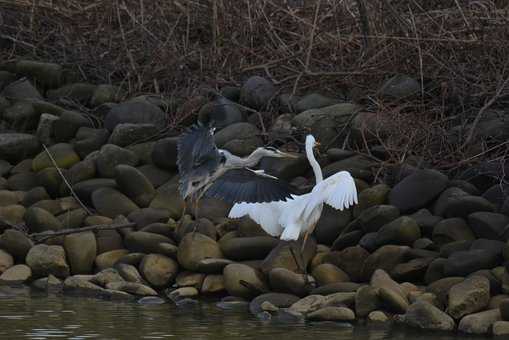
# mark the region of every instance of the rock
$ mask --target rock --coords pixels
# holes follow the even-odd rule
[[[42,200],[49,200],[50,198],[47,192],[44,187],[36,187],[26,192],[22,200],[22,204],[27,207],[28,207]],[[14,202],[10,204],[14,204],[19,202]]]
[[[178,261],[185,269],[193,271],[199,267],[200,261],[209,258],[223,258],[223,255],[219,246],[216,241],[200,233],[188,233],[180,242],[178,250]]]
[[[64,280],[63,287],[64,292],[74,294],[89,296],[100,296],[103,290],[103,288],[79,276],[70,276]]]
[[[143,229],[149,226],[154,225],[153,229],[158,231],[157,233],[170,237],[174,235],[174,228],[171,228],[169,224],[163,223],[164,222],[168,222],[171,217],[167,210],[150,208],[145,208],[134,211],[127,216],[128,220],[132,221],[136,223],[136,227]],[[148,230],[142,230],[145,231],[150,231]]]
[[[377,234],[376,243],[380,246],[388,244],[411,245],[415,241],[421,237],[420,229],[416,222],[411,218],[407,216],[401,216],[395,220],[381,227]]]
[[[24,283],[30,280],[32,275],[32,270],[26,265],[22,264],[18,264],[10,267],[4,271],[0,276],[0,283],[9,285],[16,284]]]
[[[370,278],[376,269],[382,269],[389,272],[397,265],[406,261],[407,259],[410,248],[405,246],[386,245],[378,249],[368,257],[364,263],[363,272],[363,277],[367,279]]]
[[[112,179],[97,178],[81,181],[73,185],[72,187],[79,199],[85,202],[92,202],[92,193],[102,188],[108,188],[115,189],[117,188],[116,181]],[[106,192],[108,194],[110,193]]]
[[[152,151],[151,157],[153,162],[157,167],[170,171],[175,171],[177,168],[177,144],[178,138],[174,137],[169,137],[167,138],[159,139],[154,145]]]
[[[121,259],[116,262],[114,266],[117,271],[119,274],[125,281],[145,284],[145,280],[142,277],[137,268],[133,265],[125,263],[121,263],[122,259]],[[147,255],[141,254],[143,255],[142,260]],[[140,262],[141,263],[142,259]]]
[[[342,230],[347,226],[351,219],[352,213],[350,209],[341,211],[333,208],[325,204],[323,209],[322,214],[315,228],[314,235],[319,243],[331,245],[333,240],[337,239]]]
[[[43,86],[50,88],[59,86],[63,80],[63,70],[62,66],[54,63],[49,63],[27,60],[21,60],[16,63],[16,72],[25,76],[30,76]]]
[[[367,316],[372,312],[380,308],[382,304],[382,302],[379,297],[379,289],[368,285],[366,285],[359,288],[356,293],[355,304],[355,310],[358,317],[363,318]]]
[[[141,273],[146,280],[153,286],[158,287],[162,287],[167,286],[172,283],[178,271],[178,264],[174,260],[163,255],[157,254],[150,254],[145,256],[140,264],[140,269]]]
[[[325,321],[351,321],[355,320],[355,313],[351,309],[344,307],[324,307],[308,314],[306,317],[310,320]]]
[[[229,125],[215,134],[214,137],[217,146],[241,157],[247,156],[253,152],[258,147],[263,146],[263,142],[260,136],[260,132],[256,126],[246,122],[240,122]]]
[[[364,180],[369,181],[372,179],[372,171],[376,166],[374,162],[366,157],[362,155],[356,155],[343,160],[337,161],[326,166],[322,169],[323,171],[324,178],[328,177],[340,171],[346,171],[350,172],[353,177]]]
[[[350,277],[342,270],[336,266],[332,264],[328,263],[322,263],[312,270],[312,275],[320,286],[338,282],[350,282]]]
[[[260,291],[263,292],[267,290],[267,287],[261,274],[253,268],[243,264],[229,264],[224,268],[223,273],[225,288],[230,295],[248,298],[256,296]],[[242,284],[246,283],[249,288]]]
[[[464,276],[476,271],[483,269],[490,269],[496,267],[499,262],[499,255],[488,250],[478,249],[473,250],[456,252],[450,256],[444,264],[444,276]]]
[[[82,136],[77,137],[77,132],[82,128],[92,128],[92,124],[90,120],[84,115],[80,113],[72,111],[64,111],[60,116],[60,118],[53,123],[53,137],[56,142],[68,142],[76,136],[78,140],[79,139],[83,139]]]
[[[278,240],[272,237],[264,236],[257,236],[255,237],[244,237],[234,238],[220,242],[220,248],[225,257],[234,260],[242,261],[245,260],[255,260],[264,259],[278,243]]]
[[[127,248],[132,252],[157,253],[161,253],[160,243],[167,243],[174,244],[173,240],[165,236],[158,234],[141,231],[138,231],[129,233],[126,237],[124,241]]]
[[[341,102],[339,99],[331,98],[322,95],[318,93],[312,93],[304,96],[297,101],[294,106],[295,111],[299,113],[311,109],[316,109],[333,105]]]
[[[20,133],[0,133],[0,158],[6,160],[16,163],[26,158],[30,157],[34,155],[39,151],[41,147],[39,142],[36,136],[30,134]]]
[[[156,166],[152,164],[146,164],[137,168],[151,183],[155,188],[159,187],[170,180],[173,174]]]
[[[353,223],[358,223],[362,228],[365,233],[374,232],[378,232],[382,226],[389,223],[394,220],[398,218],[400,214],[399,209],[393,206],[389,205],[378,205],[365,209]]]
[[[459,283],[463,282],[464,278],[462,277],[447,277],[435,281],[429,284],[425,291],[434,294],[437,298],[440,304],[445,306],[448,302],[448,294],[451,287]]]
[[[25,172],[21,173],[15,174],[9,177],[7,181],[7,186],[10,190],[17,191],[28,191],[37,186],[37,181],[35,173],[29,172]]]
[[[342,140],[337,138],[337,132],[335,127],[345,124],[350,120],[352,116],[360,110],[360,106],[350,103],[342,103],[316,109],[311,109],[301,112],[293,118],[293,124],[299,128],[308,129],[311,134],[324,145],[340,146],[339,144]],[[336,170],[351,162],[347,159],[339,162],[345,162],[347,163],[338,164],[335,168]],[[363,178],[363,176],[359,176],[359,169],[355,173],[352,171],[352,175],[357,178]],[[364,173],[366,176],[370,177],[372,174]],[[350,171],[347,167],[345,167],[344,170]]]
[[[132,152],[137,155],[140,164],[144,164],[146,165],[153,164],[152,158],[151,154],[152,156],[153,149],[156,143],[156,141],[150,141],[149,139],[149,141],[137,143],[135,144],[131,144],[125,147],[128,150]]]
[[[404,317],[404,323],[409,326],[424,329],[446,331],[453,331],[455,327],[455,322],[451,317],[430,303],[423,301],[419,301],[409,306]]]
[[[424,258],[417,258],[405,263],[398,264],[391,270],[390,274],[395,280],[402,281],[418,282],[422,282],[425,275],[428,267],[430,263],[435,259],[426,257]]]
[[[93,205],[100,214],[108,217],[113,218],[119,215],[127,215],[135,210],[139,209],[137,205],[127,197],[121,193],[114,189],[106,187],[97,189],[93,192],[91,197]]]
[[[50,153],[58,167],[66,169],[71,167],[80,161],[79,157],[73,149],[72,145],[63,143],[59,143],[51,146],[48,148],[48,152]],[[32,162],[32,167],[33,171],[37,172],[46,168],[55,166],[45,150],[43,151],[34,158]]]
[[[396,206],[401,212],[406,212],[425,207],[429,203],[439,195],[447,186],[448,177],[437,171],[424,169],[426,170],[419,170],[404,179],[395,186],[391,191],[389,195],[389,204]]]
[[[116,176],[115,167],[121,164],[127,165],[134,166],[138,163],[138,157],[131,151],[122,148],[112,144],[107,144],[102,146],[96,160],[96,164],[98,173],[101,177],[112,178]]]
[[[369,313],[367,317],[367,320],[372,323],[385,323],[389,321],[389,319],[385,313],[381,311],[374,311],[370,313]]]
[[[155,196],[156,192],[153,186],[143,174],[135,168],[131,166],[123,164],[120,164],[115,167],[116,174],[115,179],[120,189],[140,207],[147,207]]]
[[[125,281],[123,277],[118,273],[116,269],[111,268],[107,268],[95,274],[91,280],[91,282],[99,285],[105,287],[108,283],[113,282],[120,282]]]
[[[294,272],[300,272],[300,268],[291,252],[290,247],[294,246],[294,252],[297,256],[302,258],[298,260],[306,267],[314,256],[316,251],[316,244],[312,238],[308,238],[304,252],[301,252],[301,244],[290,245],[284,242],[279,243],[269,254],[265,259],[261,265],[261,270],[267,274],[274,268],[284,268]]]
[[[462,195],[460,196],[455,196],[447,198],[441,202],[441,206],[439,206],[437,201],[435,210],[442,209],[445,211],[445,217],[466,217],[472,213],[477,212],[483,211],[490,212],[494,211],[494,206],[490,202],[483,198],[479,196]]]
[[[115,250],[114,250],[102,253],[96,257],[95,262],[96,267],[100,270],[106,269],[108,268],[112,268],[117,261],[127,254],[128,254],[128,250],[124,249],[117,249]]]
[[[226,259],[218,258],[207,258],[199,261],[197,265],[197,271],[210,274],[219,273],[223,271],[224,267],[234,262]]]
[[[428,209],[421,209],[409,216],[414,219],[421,229],[421,233],[430,238],[433,232],[435,225],[442,220],[442,217],[432,215]]]
[[[470,241],[475,239],[475,235],[473,233],[471,229],[467,224],[462,218],[447,218],[449,219],[444,219],[436,224],[433,231],[433,241],[441,245],[456,241]]]
[[[240,101],[242,104],[254,109],[264,109],[269,105],[271,100],[275,97],[277,91],[272,82],[264,78],[257,76],[251,76],[242,86],[240,92]]]
[[[32,207],[27,209],[24,217],[27,226],[31,232],[42,232],[51,230],[55,231],[63,229],[62,223],[55,217],[50,213],[44,209],[36,207]]]
[[[0,248],[5,250],[15,258],[17,262],[25,261],[24,260],[28,252],[33,245],[33,241],[27,237],[24,233],[14,229],[6,229],[0,237]]]
[[[370,207],[385,204],[387,200],[389,192],[391,190],[389,186],[385,184],[379,184],[372,187],[368,188],[364,190],[359,193],[358,198],[359,203],[354,207],[353,211],[354,217],[359,217],[360,213]]]
[[[10,205],[6,207],[0,207],[0,217],[4,220],[12,224],[19,224],[23,222],[23,218],[25,214],[25,209],[23,206],[19,205]]]
[[[183,287],[174,290],[170,292],[167,292],[167,296],[172,300],[174,301],[178,301],[182,299],[195,297],[199,295],[199,291],[194,287]]]
[[[53,100],[62,99],[68,99],[76,101],[83,103],[88,103],[96,88],[96,85],[91,84],[87,83],[72,83],[70,84],[66,84],[59,88],[52,90],[47,91],[47,95],[49,99]]]
[[[87,213],[84,209],[78,208],[80,209],[73,209],[75,210],[65,212],[57,217],[62,224],[63,224],[64,228],[79,228],[82,226],[85,219],[87,215]]]
[[[299,296],[303,296],[307,295],[309,282],[307,282],[305,276],[302,274],[297,274],[291,271],[284,268],[273,268],[269,273],[268,278],[272,289],[277,292],[288,293]]]
[[[205,218],[200,218],[193,221],[189,215],[185,215],[181,220],[175,230],[177,239],[182,239],[187,233],[197,232],[207,236],[215,240],[217,232],[215,226],[212,222]]]
[[[400,314],[405,313],[409,306],[407,300],[396,293],[392,290],[384,288],[379,288],[379,296],[382,303],[389,311]]]
[[[509,321],[509,298],[507,298],[500,302],[499,308],[500,310],[502,320]]]
[[[96,107],[106,103],[118,102],[123,95],[123,91],[118,87],[113,85],[107,84],[101,84],[96,87],[90,99],[90,104],[92,107]]]
[[[262,304],[269,303],[278,308],[285,308],[289,307],[300,299],[295,295],[280,293],[267,293],[258,296],[252,300],[248,307],[250,311],[253,315],[257,315],[263,311]]]
[[[38,90],[33,86],[29,80],[23,78],[16,81],[12,82],[4,88],[2,92],[2,96],[6,97],[8,99],[18,100],[27,99],[42,99],[42,97]]]
[[[214,126],[216,126],[219,130],[231,124],[241,122],[246,120],[245,114],[241,110],[237,104],[226,98],[221,97],[217,97],[212,101],[203,105],[199,111],[198,116],[199,121],[203,123],[214,122]]]
[[[501,320],[500,313],[499,309],[494,309],[468,315],[462,318],[458,326],[458,330],[465,333],[476,334],[487,334],[494,323]]]
[[[206,276],[201,287],[200,292],[200,293],[205,294],[215,294],[224,292],[225,290],[224,280],[222,275],[219,275],[211,274]]]
[[[157,292],[151,288],[145,285],[139,283],[131,282],[112,282],[107,284],[106,288],[114,290],[119,290],[128,293],[140,296],[157,296]]]
[[[116,145],[123,147],[142,141],[146,140],[158,134],[158,129],[155,125],[151,124],[141,124],[123,123],[115,126],[115,127],[109,139],[108,143]]]
[[[153,124],[159,129],[165,128],[166,122],[166,114],[158,107],[146,101],[129,101],[114,106],[105,116],[104,125],[109,131],[113,131],[116,126],[121,123],[142,124]]]
[[[31,103],[23,101],[18,101],[3,110],[3,119],[8,122],[11,128],[19,132],[28,131],[34,130],[38,124],[39,114],[35,111],[34,107]]]
[[[469,215],[468,216],[468,223],[477,238],[483,238],[491,240],[499,240],[504,234],[506,227],[509,223],[509,217],[503,214],[481,211],[479,212],[475,212]]]
[[[73,144],[75,150],[78,154],[83,159],[91,154],[95,151],[100,149],[103,145],[107,143],[109,136],[109,132],[105,129],[99,129],[87,127],[81,127],[77,130]]]
[[[39,119],[39,123],[36,130],[35,134],[40,143],[46,145],[50,145],[54,144],[53,135],[53,125],[60,117],[47,113],[43,113]]]
[[[324,263],[329,263],[333,264],[347,273],[350,279],[356,282],[362,281],[363,273],[362,273],[364,261],[368,258],[369,254],[365,249],[359,246],[352,247],[346,248],[340,252],[336,252],[336,251],[328,253],[324,258]]]
[[[49,246],[44,244],[38,244],[31,248],[28,253],[26,259],[26,264],[32,269],[33,275],[37,278],[47,276],[50,274],[60,278],[66,278],[69,274],[69,267],[67,263],[64,248],[60,246],[56,245]]]
[[[402,99],[410,96],[416,93],[421,90],[421,86],[419,82],[413,78],[403,74],[396,74],[385,82],[379,91],[380,95],[384,97],[391,97],[397,99]]]
[[[490,292],[490,288],[488,279],[478,276],[473,276],[451,287],[449,291],[449,301],[447,311],[447,313],[456,319],[460,319],[463,316],[484,310],[489,304]]]
[[[174,286],[177,287],[186,287],[190,286],[194,287],[198,289],[201,287],[206,276],[207,275],[202,273],[198,273],[183,271],[185,272],[180,272],[176,277]]]
[[[160,223],[151,223],[142,228],[140,231],[148,232],[157,234],[171,238],[175,237],[174,236],[174,226],[172,222],[169,222],[172,224]]]
[[[505,336],[509,335],[509,322],[507,321],[497,321],[493,323],[492,327],[492,331],[494,336]]]
[[[333,283],[322,286],[312,289],[310,293],[313,295],[328,295],[341,292],[356,292],[362,285],[357,283],[351,282],[335,282],[337,283]]]
[[[0,273],[4,272],[6,270],[14,265],[14,260],[12,256],[8,253],[1,249],[0,250]]]
[[[79,274],[88,274],[92,272],[92,270],[96,256],[97,250],[97,245],[95,236],[93,232],[83,232],[81,233],[71,234],[64,236],[64,246],[71,269],[71,273],[74,275]]]
[[[319,295],[309,295],[305,297],[292,304],[289,308],[291,311],[300,313],[305,314],[311,313],[323,307],[326,303],[326,297]]]

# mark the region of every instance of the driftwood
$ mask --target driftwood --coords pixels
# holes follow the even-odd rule
[[[109,224],[95,225],[79,228],[70,229],[66,229],[55,231],[47,231],[39,233],[33,233],[28,235],[31,239],[38,243],[44,242],[48,239],[55,237],[88,231],[94,231],[107,230],[127,228],[136,226],[136,222],[131,222],[127,223]]]

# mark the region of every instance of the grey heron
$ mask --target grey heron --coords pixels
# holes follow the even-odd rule
[[[272,147],[257,147],[248,157],[239,157],[226,150],[218,149],[214,141],[214,128],[209,125],[198,124],[194,125],[179,137],[177,146],[178,150],[177,164],[180,176],[179,183],[179,191],[184,200],[189,197],[195,202],[195,217],[198,202],[202,196],[218,198],[230,203],[243,202],[267,202],[285,200],[291,197],[293,191],[287,183],[280,181],[275,177],[269,175],[260,170],[254,170],[250,168],[258,164],[263,157],[296,158],[293,154],[283,152]]]

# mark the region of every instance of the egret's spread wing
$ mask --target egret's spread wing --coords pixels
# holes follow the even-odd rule
[[[317,205],[325,203],[333,207],[333,208],[341,210],[346,209],[353,205],[358,203],[357,191],[353,177],[346,171],[341,171],[327,178],[316,185],[313,189],[306,207],[303,212],[303,216],[308,216]]]
[[[220,158],[220,154],[215,144],[213,134],[214,129],[208,126],[198,124],[191,127],[179,137],[177,145],[178,154],[177,161],[178,170],[181,175],[185,175],[194,169],[202,165],[208,161]]]
[[[272,176],[246,169],[233,169],[228,171],[214,182],[205,193],[205,197],[212,197],[221,199],[230,203],[238,203],[242,202],[251,203],[257,203],[279,201],[284,201],[291,196],[294,191],[289,184]]]
[[[247,215],[255,222],[260,225],[265,232],[274,237],[278,236],[282,233],[283,229],[279,223],[279,219],[284,206],[280,203],[287,203],[285,202],[271,202],[267,203],[240,203],[234,204],[228,215],[229,218],[240,218]]]

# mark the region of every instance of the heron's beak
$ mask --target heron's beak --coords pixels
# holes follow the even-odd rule
[[[300,157],[297,155],[285,152],[280,151],[278,152],[280,156],[280,157],[287,158],[291,158],[295,159]]]

